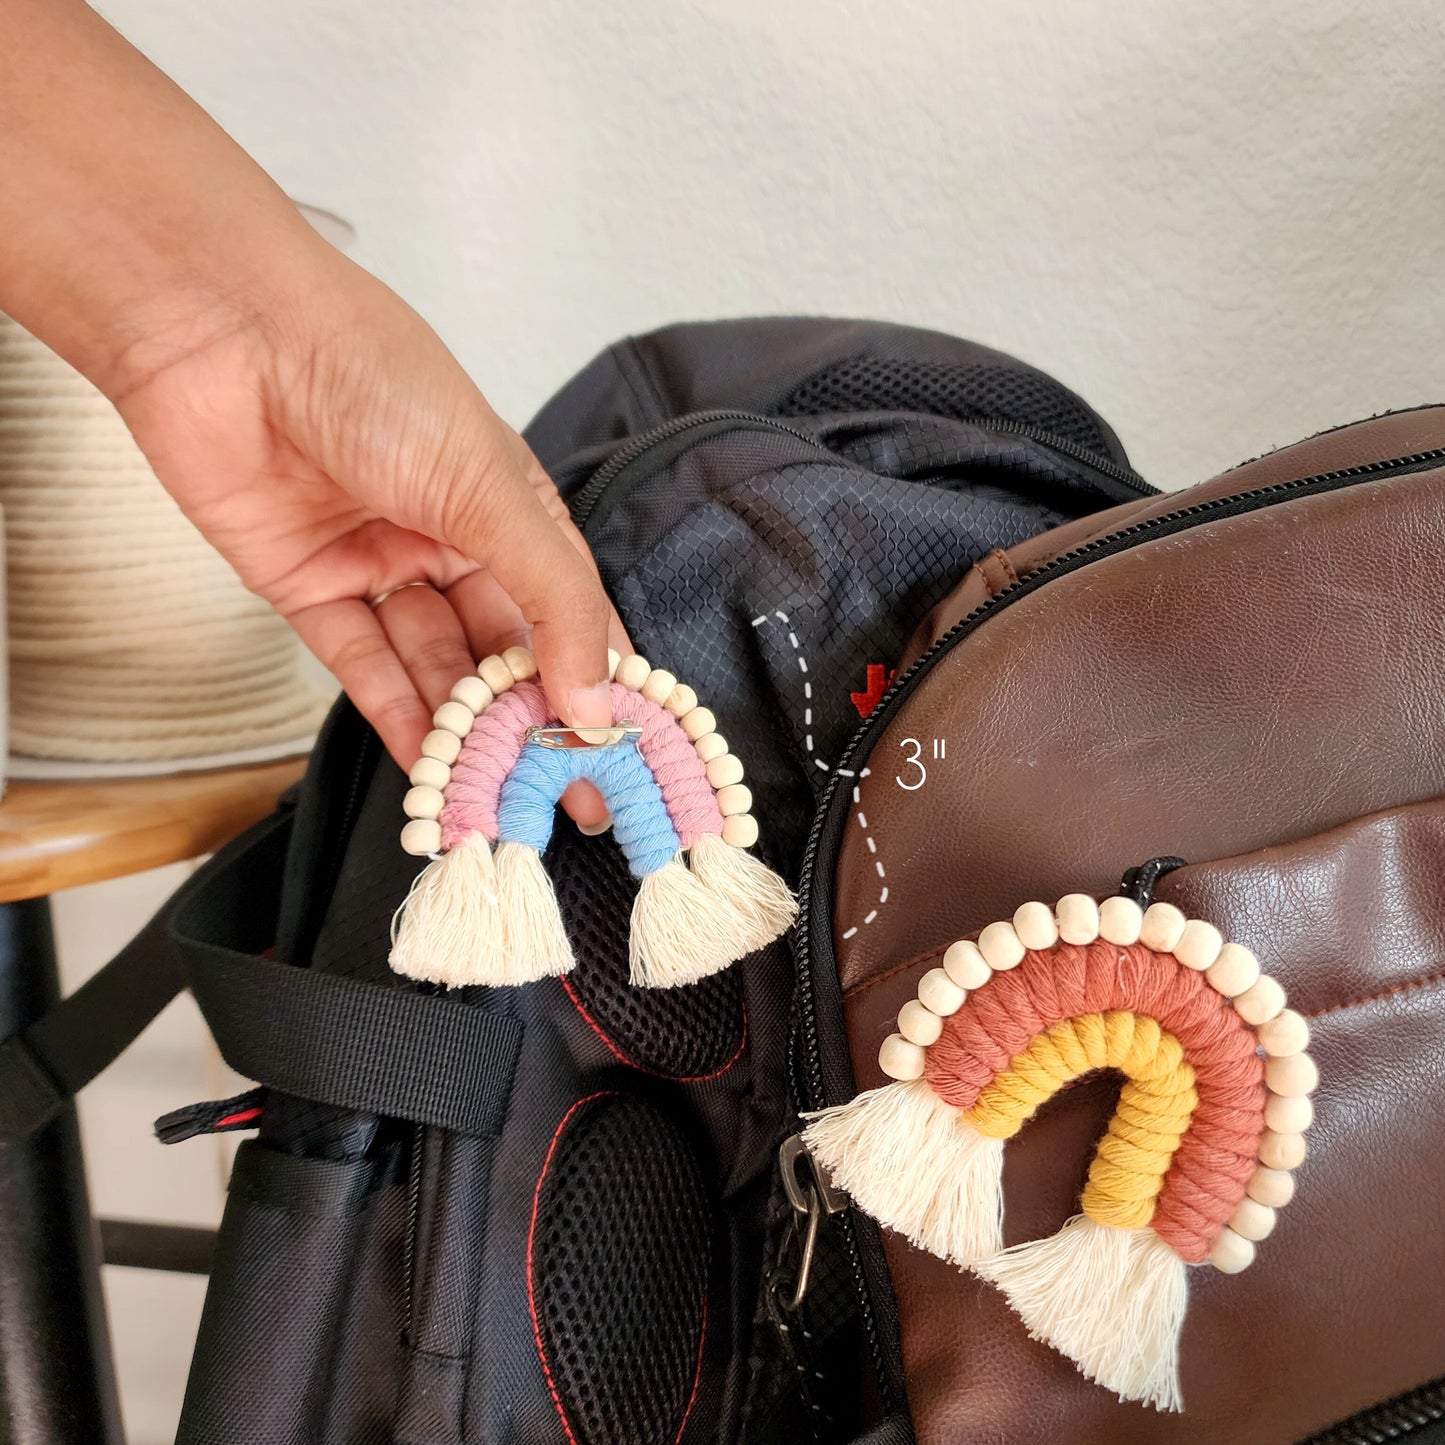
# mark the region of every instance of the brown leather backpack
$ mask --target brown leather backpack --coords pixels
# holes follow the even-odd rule
[[[816,1110],[887,1083],[877,1057],[902,1008],[950,946],[1033,899],[1115,894],[1125,869],[1169,854],[1188,862],[1160,876],[1152,892],[1254,951],[1308,1021],[1321,1078],[1296,1196],[1242,1274],[1192,1268],[1180,1353],[1182,1413],[1121,1402],[1027,1332],[997,1289],[845,1207],[827,1227],[845,1231],[881,1382],[883,1416],[909,1414],[920,1443],[1107,1445],[1436,1439],[1444,1407],[1445,1339],[1445,1125],[1445,406],[1378,417],[1278,451],[1186,492],[1129,503],[1061,527],[975,565],[919,632],[821,812],[804,874],[802,1074],[806,1102]],[[1118,1096],[1118,1080],[1096,1075],[1056,1095],[1005,1151],[1005,1244],[1048,1236],[1076,1211],[1091,1150]]]

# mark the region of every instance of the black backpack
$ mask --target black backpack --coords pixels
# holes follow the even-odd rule
[[[882,1416],[870,1329],[846,1238],[821,1237],[778,1150],[795,1129],[805,1036],[795,1027],[795,964],[785,939],[692,987],[645,991],[628,985],[626,921],[635,885],[613,840],[558,827],[546,860],[578,959],[570,975],[518,988],[441,990],[395,977],[387,966],[389,923],[419,866],[396,843],[406,779],[344,700],[331,715],[303,783],[277,814],[213,860],[179,895],[171,914],[187,977],[229,1064],[261,1087],[242,1099],[180,1111],[161,1126],[172,1140],[241,1121],[258,1132],[238,1153],[179,1432],[184,1445],[548,1443],[627,1445],[908,1439],[902,1415]],[[880,324],[784,319],[677,326],[609,348],[546,405],[526,435],[569,502],[638,651],[692,684],[749,770],[765,861],[796,883],[817,802],[917,624],[980,557],[1106,507],[1150,495],[1107,424],[1065,386],[1007,356],[939,334]]]

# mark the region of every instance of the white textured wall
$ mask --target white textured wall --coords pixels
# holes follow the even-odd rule
[[[568,373],[614,336],[680,318],[780,311],[867,314],[954,330],[1019,353],[1078,387],[1116,425],[1142,471],[1175,486],[1332,423],[1445,395],[1440,338],[1445,329],[1445,12],[1431,0],[1209,0],[874,0],[401,0],[103,0],[100,9],[217,116],[294,195],[337,211],[357,226],[356,256],[410,300],[447,339],[502,412],[519,424]]]

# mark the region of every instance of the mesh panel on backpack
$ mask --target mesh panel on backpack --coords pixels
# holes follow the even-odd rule
[[[700,1364],[711,1253],[711,1211],[701,1171],[681,1133],[667,1116],[644,1099],[605,1093],[577,1104],[559,1127],[538,1185],[529,1265],[537,1346],[556,1405],[576,1445],[670,1445],[680,1434],[692,1401]]]
[[[744,1020],[739,974],[733,969],[680,989],[638,989],[628,982],[628,941],[631,908],[639,886],[612,836],[589,838],[560,816],[545,860],[577,960],[575,969],[564,980],[566,988],[599,1035],[624,1062],[672,1078],[694,1078],[715,1073],[735,1058],[743,1040]]]
[[[860,356],[838,362],[804,379],[775,410],[778,416],[790,416],[876,410],[912,410],[960,420],[1001,419],[1044,429],[1108,457],[1108,447],[1089,409],[1062,385],[1040,372],[986,365],[958,365]]]

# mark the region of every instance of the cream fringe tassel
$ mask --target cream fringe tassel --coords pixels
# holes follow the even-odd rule
[[[1122,1400],[1145,1402],[1160,1410],[1179,1411],[1182,1407],[1178,1375],[1179,1340],[1187,1302],[1186,1264],[1152,1229],[1118,1229],[1077,1215],[1052,1237],[1016,1246],[975,1266],[976,1272],[1000,1287],[1032,1336],[1071,1358],[1086,1377],[1117,1393]]]
[[[490,845],[479,833],[433,861],[418,874],[407,897],[393,918],[390,963],[396,972],[415,979],[455,986],[496,982],[507,967],[497,873]]]
[[[752,950],[738,947],[726,926],[721,902],[687,867],[681,853],[643,879],[632,909],[630,929],[630,980],[635,987],[672,987],[691,983],[717,972]]]
[[[504,941],[504,966],[500,976],[483,981],[499,984],[520,984],[568,972],[576,962],[563,923],[554,888],[543,864],[542,856],[533,848],[521,843],[504,841],[498,844],[495,857]]]
[[[724,911],[719,917],[734,936],[739,958],[759,949],[779,938],[797,920],[797,902],[782,879],[749,851],[727,844],[719,835],[702,835],[689,850],[690,869],[694,876],[716,897]]]
[[[454,986],[469,984],[516,985],[569,971],[575,964],[553,887],[537,851],[520,843],[501,842],[493,853],[483,836],[474,835],[424,868],[393,922],[391,964],[402,975]],[[688,984],[712,974],[779,937],[796,917],[796,903],[783,881],[756,858],[711,836],[694,846],[691,869],[680,853],[642,881],[632,912],[630,936],[631,983],[640,987],[670,987]]]
[[[568,971],[574,962],[553,888],[537,851],[523,844],[503,842],[493,851],[483,835],[477,833],[429,864],[419,875],[393,921],[390,963],[396,971],[409,977],[455,987],[467,985],[517,985]]]
[[[1002,1187],[1003,1141],[984,1136],[967,1121],[960,1110],[942,1100],[924,1080],[890,1084],[858,1095],[848,1104],[809,1115],[803,1138],[811,1153],[827,1168],[831,1177],[870,1216],[905,1235],[914,1245],[966,1268],[1002,1250]]]

